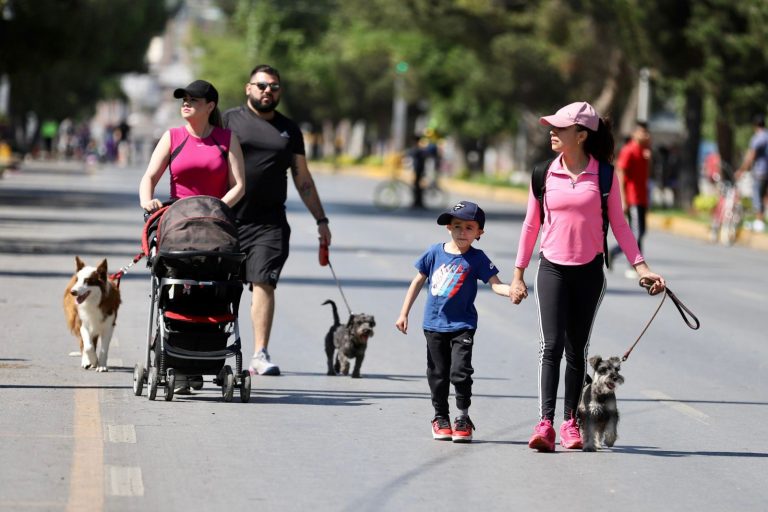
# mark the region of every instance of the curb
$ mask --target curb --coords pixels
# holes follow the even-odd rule
[[[520,189],[497,187],[489,185],[477,184],[441,176],[440,181],[444,188],[454,193],[489,199],[495,201],[525,205],[529,199],[526,191]],[[648,213],[647,218],[647,228],[709,242],[710,238],[709,226],[700,222],[691,219],[660,214]],[[335,168],[330,164],[322,162],[312,162],[313,173],[317,169],[320,173],[329,174],[349,174],[380,179],[390,178],[397,173],[383,167],[371,166],[343,166],[343,168]],[[768,251],[768,233],[756,233],[748,230],[742,229],[736,242],[736,246],[759,250]],[[409,171],[400,171],[400,176],[408,175]]]

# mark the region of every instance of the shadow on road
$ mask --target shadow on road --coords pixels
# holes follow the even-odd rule
[[[615,446],[608,451],[619,453],[645,455],[663,457],[687,457],[694,456],[717,457],[763,458],[768,458],[768,453],[752,452],[714,451],[686,451],[664,450],[656,447],[638,446],[625,446],[617,447]]]

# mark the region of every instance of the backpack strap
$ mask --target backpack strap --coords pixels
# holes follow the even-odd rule
[[[174,149],[171,152],[168,164],[169,170],[170,168],[171,162],[176,158],[183,148],[187,141],[189,137],[189,134],[187,134],[183,141]]]
[[[210,135],[210,137],[216,145],[220,152],[223,159],[226,161],[228,160],[228,150],[225,150],[223,146],[220,145],[214,137],[213,134],[213,130]]]
[[[554,160],[554,158],[534,165],[531,180],[531,184],[532,190],[539,203],[540,213],[540,224],[543,225],[545,216],[544,211],[544,201],[543,201],[545,190],[545,184],[547,172],[551,164]]]
[[[603,162],[599,162],[599,186],[601,197],[602,225],[603,231],[603,236],[604,260],[607,268],[610,268],[608,261],[608,252],[607,237],[609,225],[608,210],[608,200],[613,181],[614,166],[609,163]]]

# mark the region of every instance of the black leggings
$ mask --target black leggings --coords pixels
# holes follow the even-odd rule
[[[540,419],[554,420],[561,361],[564,351],[566,358],[564,401],[564,416],[566,420],[576,416],[576,411],[586,372],[589,340],[594,320],[605,290],[605,278],[602,267],[604,255],[600,254],[592,261],[584,265],[561,265],[550,262],[541,254],[535,287],[540,333],[539,374],[539,395]]]

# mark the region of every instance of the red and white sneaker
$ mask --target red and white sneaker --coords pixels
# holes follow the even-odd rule
[[[473,437],[472,431],[476,429],[468,415],[457,416],[454,422],[452,438],[452,442],[471,442]]]
[[[551,452],[555,451],[555,440],[556,436],[555,431],[550,420],[544,418],[534,429],[534,434],[530,439],[528,444],[529,448],[537,450],[541,452]]]
[[[452,431],[450,422],[448,418],[443,416],[436,416],[432,421],[432,433],[433,439],[438,440],[451,440],[453,432]]]
[[[578,426],[575,418],[571,418],[570,420],[563,422],[560,428],[560,442],[563,448],[570,449],[582,449],[583,445]]]

